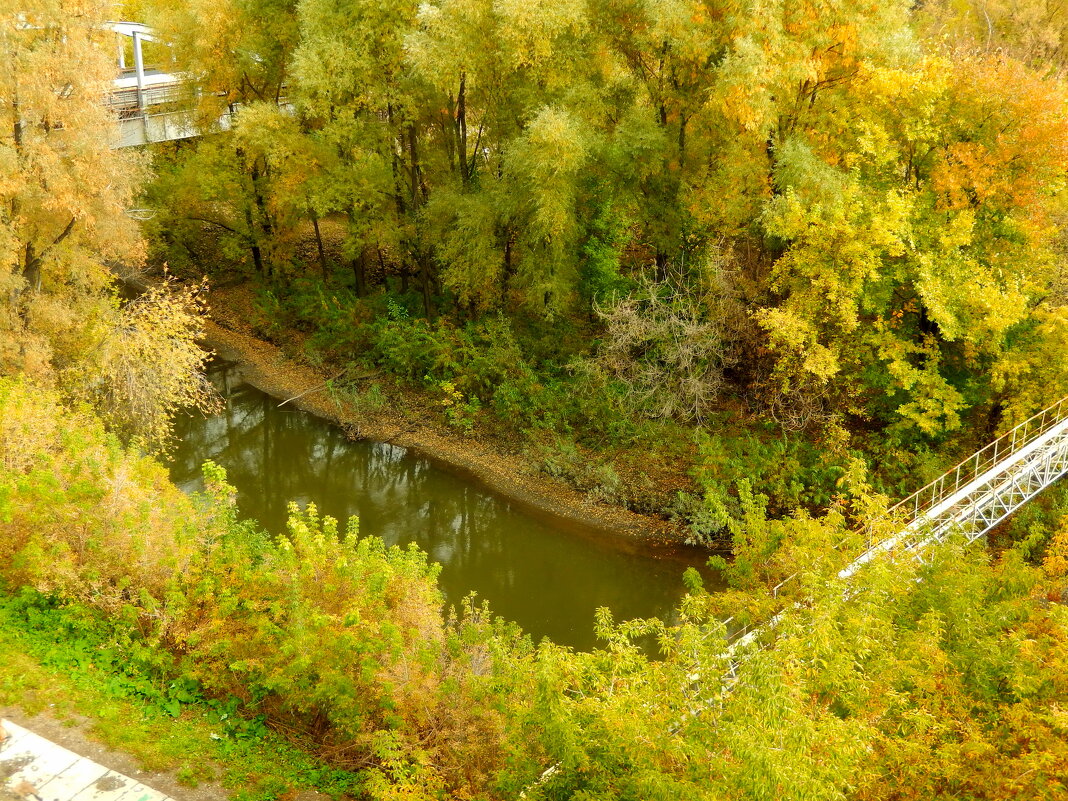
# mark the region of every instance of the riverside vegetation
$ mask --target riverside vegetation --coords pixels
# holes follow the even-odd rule
[[[961,797],[966,798],[1063,798],[1068,752],[1063,706],[1068,680],[1068,621],[1062,599],[1068,590],[1068,529],[1062,509],[1055,531],[1034,519],[1021,543],[997,559],[954,542],[939,549],[927,564],[882,565],[869,572],[864,593],[846,602],[828,551],[844,532],[844,512],[770,522],[752,505],[746,516],[749,534],[730,571],[734,592],[710,596],[693,574],[676,625],[653,619],[617,622],[603,609],[596,624],[605,645],[587,654],[530,639],[473,603],[443,618],[435,569],[417,549],[384,548],[380,540],[360,537],[355,520],[341,533],[336,521],[293,506],[287,532],[275,538],[238,519],[222,472],[208,464],[208,492],[189,499],[170,485],[160,464],[122,447],[88,410],[62,407],[57,397],[21,379],[0,384],[3,465],[0,471],[0,582],[0,642],[64,673],[87,674],[100,694],[138,701],[149,718],[170,715],[216,722],[195,748],[226,757],[277,748],[267,730],[282,732],[322,761],[301,761],[278,749],[287,769],[252,764],[227,771],[233,781],[250,777],[259,797],[271,797],[297,785],[377,799],[518,798],[648,799]],[[720,693],[725,631],[717,616],[730,609],[758,616],[771,612],[761,589],[796,568],[804,570],[800,590],[812,600],[780,627],[775,647],[751,659],[731,694]],[[636,638],[656,636],[661,656],[651,660]],[[20,679],[0,678],[0,693],[9,698]],[[557,769],[546,782],[538,779],[550,764]]]
[[[1064,798],[1068,793],[1068,508],[1063,491],[1050,493],[998,533],[995,550],[945,543],[925,563],[871,564],[862,591],[846,599],[833,544],[860,545],[854,529],[956,454],[1068,392],[1063,221],[1066,132],[1061,15],[1057,3],[654,2],[543,3],[459,0],[385,6],[360,0],[222,0],[128,5],[127,16],[146,14],[199,88],[204,121],[225,101],[241,101],[235,130],[142,154],[108,150],[109,114],[99,101],[111,77],[106,5],[93,0],[21,0],[0,13],[0,108],[11,123],[0,147],[0,699],[29,704],[49,685],[82,709],[94,701],[221,763],[225,780],[261,799],[307,787],[367,799],[734,799]],[[310,358],[359,361],[438,391],[447,421],[462,430],[499,426],[540,446],[560,441],[557,467],[609,449],[651,460],[685,458],[698,486],[672,502],[696,541],[729,540],[728,592],[709,594],[691,571],[676,621],[595,619],[602,646],[586,654],[530,638],[474,600],[443,612],[435,568],[419,550],[390,548],[347,524],[293,506],[286,532],[266,532],[237,515],[223,471],[205,464],[206,492],[189,498],[172,486],[161,464],[175,408],[212,405],[195,341],[203,313],[197,284],[168,285],[130,302],[120,299],[110,269],[152,253],[183,274],[204,267],[257,280],[267,322],[307,328]],[[731,692],[723,692],[725,617],[757,622],[791,604],[772,647],[747,660]],[[297,242],[340,226],[341,235],[311,268],[298,258]],[[124,211],[136,204],[157,210],[141,231]],[[782,598],[767,590],[797,572]]]
[[[737,513],[736,478],[752,475],[777,514],[825,506],[852,458],[864,459],[879,490],[900,497],[1045,403],[1068,393],[1063,235],[1066,122],[1059,6],[1042,0],[1026,5],[832,1],[782,2],[407,0],[384,10],[375,2],[144,2],[134,8],[164,34],[180,66],[196,78],[201,118],[214,120],[227,102],[241,104],[233,133],[158,146],[144,204],[158,212],[145,226],[152,254],[181,274],[251,281],[259,295],[261,333],[284,342],[296,330],[306,359],[413,383],[440,399],[443,421],[526,450],[547,470],[642,511],[676,516],[698,542],[725,531],[725,514]],[[643,488],[641,475],[676,477]]]

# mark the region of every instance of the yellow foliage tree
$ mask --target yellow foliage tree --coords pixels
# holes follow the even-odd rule
[[[0,139],[0,296],[4,305],[0,320],[0,370],[46,374],[77,361],[87,342],[84,329],[100,316],[112,281],[109,262],[139,262],[143,250],[135,222],[124,214],[143,175],[143,160],[137,153],[109,149],[115,133],[113,119],[102,100],[114,75],[112,35],[101,25],[110,6],[99,0],[21,0],[17,3],[6,2],[0,16],[0,106],[6,135]]]
[[[199,311],[189,294],[152,293],[124,307],[117,298],[113,266],[141,264],[145,250],[136,223],[126,214],[146,173],[146,159],[137,151],[110,147],[117,133],[114,117],[104,102],[115,74],[113,35],[104,24],[111,5],[101,0],[22,0],[16,5],[7,2],[0,11],[0,109],[8,135],[0,138],[0,374],[24,373],[100,403],[113,426],[157,442],[168,432],[167,417],[178,406],[207,399],[200,377],[204,356],[194,341]]]

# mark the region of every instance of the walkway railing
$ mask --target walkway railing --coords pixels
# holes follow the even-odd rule
[[[1068,414],[1068,398],[1064,398],[1011,430],[986,446],[958,465],[888,510],[888,514],[892,515],[900,510],[907,510],[912,521],[928,513],[956,494],[963,487],[1011,458],[1062,422]]]
[[[189,102],[187,92],[182,84],[171,82],[144,86],[140,91],[135,87],[114,89],[107,97],[107,105],[121,116],[126,117],[143,114],[149,109],[160,106],[174,106]]]
[[[165,64],[163,69],[145,68],[143,42],[153,42],[165,47],[151,27],[136,22],[111,22],[107,25],[117,36],[118,74],[105,101],[118,117],[116,135],[111,144],[112,149],[194,137],[206,132],[202,127],[206,122],[194,116],[195,95],[187,76],[179,72],[169,72],[174,66]],[[230,103],[208,127],[213,131],[226,131],[231,129],[235,115],[241,105],[237,103]],[[282,96],[274,99],[282,110],[292,113],[294,107],[285,96],[284,85],[281,89]],[[126,65],[126,39],[132,40],[133,64]]]
[[[873,543],[869,526],[869,549],[838,574],[846,579],[872,558],[892,550],[905,551],[918,555],[926,545],[943,540],[952,533],[958,533],[971,542],[983,537],[1021,506],[1068,472],[1068,398],[1064,398],[1001,436],[958,465],[888,510],[887,517],[900,520],[902,527],[896,535]]]
[[[916,492],[888,509],[885,514],[867,526],[867,549],[838,572],[839,578],[850,579],[864,564],[881,555],[896,552],[919,557],[926,546],[957,532],[971,542],[983,537],[1029,500],[1068,473],[1068,398],[1064,398],[1012,429]],[[733,652],[738,652],[775,627],[776,619],[751,624],[732,632],[728,643]],[[794,573],[772,588],[774,598],[798,579],[799,573]],[[890,520],[897,531],[892,535],[876,542],[875,537],[887,527]],[[835,550],[841,550],[856,537],[838,543]]]

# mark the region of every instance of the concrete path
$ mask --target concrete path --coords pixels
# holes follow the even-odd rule
[[[107,768],[57,745],[5,719],[0,721],[0,801],[173,801],[169,797],[117,772]]]

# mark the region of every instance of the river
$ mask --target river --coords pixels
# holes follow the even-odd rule
[[[472,478],[392,444],[349,440],[339,428],[304,411],[285,405],[246,384],[231,385],[240,378],[228,374],[226,406],[219,415],[190,414],[177,420],[178,445],[171,466],[172,479],[187,492],[202,488],[200,465],[208,458],[225,467],[242,513],[259,521],[270,533],[284,532],[287,502],[315,503],[321,512],[343,520],[357,515],[362,535],[377,535],[390,544],[417,543],[442,569],[439,582],[448,602],[456,603],[471,592],[489,603],[495,613],[517,622],[536,639],[546,636],[561,644],[587,649],[594,645],[593,618],[596,607],[609,606],[617,620],[650,616],[671,617],[683,591],[681,577],[686,567],[697,567],[709,580],[705,551],[680,545],[656,543],[603,531],[542,513],[490,491]]]

